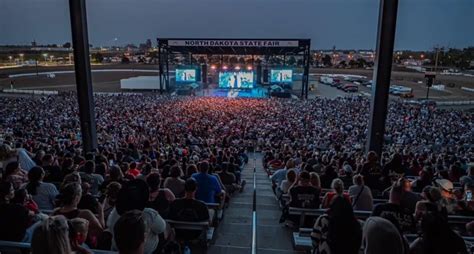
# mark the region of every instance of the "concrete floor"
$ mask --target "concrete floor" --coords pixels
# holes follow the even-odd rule
[[[249,162],[242,173],[242,179],[246,180],[247,184],[243,193],[237,194],[231,199],[228,209],[225,212],[224,217],[215,233],[215,242],[209,248],[207,253],[214,254],[246,254],[251,253],[252,235],[252,216],[253,194],[253,170],[254,162],[252,153]],[[285,254],[302,253],[293,250],[291,239],[291,231],[278,223],[281,213],[280,209],[272,191],[270,181],[266,173],[263,169],[261,159],[261,154],[255,153],[256,162],[257,216],[257,254],[263,254],[270,253]]]

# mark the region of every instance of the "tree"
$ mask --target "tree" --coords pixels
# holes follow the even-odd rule
[[[362,58],[358,58],[357,60],[357,64],[359,68],[365,68],[367,66],[367,62],[366,60]]]
[[[332,66],[332,60],[331,56],[326,54],[322,59],[322,63],[326,66]]]
[[[287,61],[287,65],[291,66],[295,65],[296,61],[295,57],[294,56],[290,56]]]
[[[67,42],[63,44],[62,47],[65,48],[71,48],[71,43],[69,42]]]
[[[341,60],[343,61],[339,62],[339,66],[342,67],[346,67],[346,65],[347,65],[345,60]]]
[[[123,55],[121,62],[125,64],[126,64],[130,63],[130,59],[125,55]]]
[[[93,60],[98,63],[102,63],[103,59],[104,59],[103,55],[99,52],[95,52],[97,53],[93,53],[92,56]]]
[[[351,59],[348,64],[351,68],[357,67],[357,62],[355,60]]]

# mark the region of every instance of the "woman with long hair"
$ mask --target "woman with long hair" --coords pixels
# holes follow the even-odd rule
[[[32,254],[68,254],[72,253],[72,251],[69,239],[69,229],[68,225],[67,220],[64,216],[52,216],[43,221],[38,227],[36,227],[33,233],[32,240],[31,244]]]
[[[68,219],[79,218],[85,219],[89,221],[89,226],[90,238],[93,242],[95,237],[96,238],[102,233],[104,226],[104,217],[103,210],[101,204],[98,210],[98,218],[89,210],[85,209],[78,209],[78,205],[81,199],[82,195],[82,189],[80,184],[76,182],[72,182],[65,185],[61,190],[60,199],[62,205],[53,212],[54,215],[62,215]]]
[[[314,253],[323,254],[357,254],[360,248],[362,237],[362,232],[360,224],[354,215],[351,203],[341,196],[337,196],[333,200],[327,214],[320,216],[315,223],[311,236],[313,243]]]
[[[55,201],[56,197],[59,193],[57,189],[53,184],[49,183],[44,183],[43,181],[45,174],[44,170],[40,167],[35,166],[28,173],[28,177],[29,181],[26,185],[25,188],[32,197],[32,198],[37,205],[40,210],[50,210],[54,209]]]

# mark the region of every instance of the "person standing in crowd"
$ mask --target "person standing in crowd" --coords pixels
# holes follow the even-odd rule
[[[384,185],[382,181],[382,177],[381,166],[380,166],[377,154],[373,151],[372,151],[368,153],[367,158],[361,169],[359,171],[360,174],[364,176],[364,179],[367,186],[373,191],[373,190],[377,190],[379,191],[384,189]]]
[[[279,192],[281,192],[281,194],[286,194],[288,193],[291,186],[295,184],[297,178],[296,171],[292,169],[287,171],[286,179],[281,182],[281,184],[277,190],[277,194]]]
[[[421,200],[421,196],[418,194],[413,192],[411,188],[411,182],[405,178],[400,178],[398,184],[402,186],[403,190],[401,199],[400,204],[402,208],[407,209],[410,213],[414,213],[416,205],[417,202]]]
[[[349,187],[348,192],[351,199],[354,210],[368,211],[372,211],[373,207],[373,199],[371,191],[369,187],[364,184],[364,179],[362,175],[358,174],[353,177],[353,185]]]

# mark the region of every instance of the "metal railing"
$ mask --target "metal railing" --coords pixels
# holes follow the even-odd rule
[[[252,220],[252,241],[251,252],[252,254],[256,254],[257,252],[257,241],[256,237],[257,231],[256,226],[257,228],[257,220],[256,201],[256,197],[257,199],[256,192],[256,156],[254,152],[254,158],[253,177],[253,201]]]

